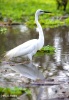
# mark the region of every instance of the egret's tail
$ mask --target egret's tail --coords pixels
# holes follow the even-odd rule
[[[8,52],[10,51],[6,52],[4,56],[5,60],[9,60],[12,59],[12,54],[11,54]]]

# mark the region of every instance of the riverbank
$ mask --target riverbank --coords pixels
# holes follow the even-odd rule
[[[15,23],[18,22],[16,23],[26,24],[28,27],[33,28],[35,25],[34,19],[34,15],[36,10],[39,9],[47,10],[52,12],[52,14],[47,15],[49,14],[47,14],[40,17],[40,21],[42,25],[44,28],[47,27],[52,27],[50,28],[54,27],[66,25],[69,25],[69,8],[67,4],[67,8],[65,12],[61,9],[59,10],[57,10],[56,0],[50,0],[52,1],[48,0],[40,0],[39,2],[36,0],[28,1],[30,0],[24,1],[26,0],[16,0],[18,1],[11,0],[9,3],[9,0],[3,0],[3,1],[1,0],[0,5],[0,21],[7,22]]]

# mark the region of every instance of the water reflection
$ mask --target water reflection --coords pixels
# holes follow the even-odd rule
[[[60,36],[55,36],[54,39],[54,47],[56,48],[55,51],[54,57],[57,65],[60,65],[61,63],[61,47],[62,49],[61,45],[61,41],[60,43],[61,39]],[[55,35],[56,35],[56,34],[55,33]]]
[[[20,25],[20,32],[24,32],[28,31],[28,28],[24,25]]]
[[[23,76],[33,80],[44,79],[44,77],[42,73],[31,63],[27,63],[29,64],[14,64],[14,66],[7,66],[9,67],[10,67],[14,70],[23,75]],[[8,65],[4,65],[6,66]]]
[[[23,76],[25,77],[33,80],[44,79],[44,77],[42,73],[43,72],[41,72],[31,63],[25,63],[27,64],[19,63],[15,64],[17,63],[13,63],[13,66],[12,64],[2,63],[1,66],[5,68],[10,68],[18,73],[19,73]],[[13,73],[8,73],[4,75],[6,76],[4,77],[7,77],[11,75],[13,78],[15,74]]]

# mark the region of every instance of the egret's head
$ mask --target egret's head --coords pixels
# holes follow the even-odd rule
[[[45,13],[50,13],[52,12],[41,10],[42,9],[38,9],[36,12],[37,17],[38,16]]]

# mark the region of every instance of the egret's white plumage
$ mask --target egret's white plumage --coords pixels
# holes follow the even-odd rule
[[[42,28],[39,22],[38,23],[38,19],[39,15],[44,13],[45,11],[39,9],[39,10],[36,11],[35,16],[35,20],[39,33],[39,38],[37,39],[33,39],[26,42],[12,49],[6,53],[5,57],[8,57],[6,58],[11,59],[15,57],[19,57],[21,56],[24,57],[22,56],[27,57],[31,60],[32,60],[32,56],[38,51],[36,50],[39,50],[43,47],[44,43],[44,37]],[[46,13],[47,13],[47,12],[46,11]]]

